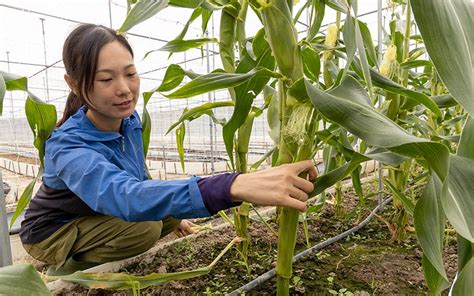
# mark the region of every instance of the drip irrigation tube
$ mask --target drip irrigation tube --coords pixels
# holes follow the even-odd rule
[[[366,226],[375,214],[380,210],[393,199],[390,197],[385,200],[379,205],[373,209],[371,213],[358,225],[344,232],[325,241],[314,246],[299,253],[293,257],[292,262],[295,262],[300,259],[304,258],[325,247],[342,239]],[[276,269],[274,268],[261,275],[255,279],[241,287],[231,292],[228,296],[238,296],[243,293],[248,292],[259,285],[270,279],[276,275]]]

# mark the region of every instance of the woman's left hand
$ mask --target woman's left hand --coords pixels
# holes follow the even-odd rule
[[[180,237],[186,236],[190,234],[196,233],[196,230],[192,229],[197,226],[198,225],[196,225],[188,220],[181,220],[177,230],[176,229],[176,234]]]

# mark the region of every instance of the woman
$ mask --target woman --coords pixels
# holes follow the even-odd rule
[[[62,119],[46,144],[43,183],[27,209],[20,234],[25,249],[32,257],[57,267],[48,269],[49,274],[67,274],[109,261],[119,260],[139,254],[149,249],[158,239],[175,230],[179,230],[185,234],[192,232],[189,221],[179,219],[209,216],[245,201],[262,205],[288,206],[302,211],[306,208],[307,193],[313,189],[313,183],[297,176],[306,171],[312,179],[317,175],[311,160],[249,174],[223,174],[207,178],[193,177],[187,180],[165,181],[147,179],[141,133],[141,123],[135,108],[138,99],[140,82],[133,60],[133,51],[125,38],[109,28],[85,23],[71,32],[64,44],[63,59],[66,71],[64,78],[71,90]]]

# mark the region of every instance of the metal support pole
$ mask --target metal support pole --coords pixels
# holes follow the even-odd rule
[[[45,32],[44,23],[45,19],[44,18],[40,18],[42,27],[43,40],[44,54],[45,71],[45,75],[46,93],[46,102],[48,102],[50,98],[49,89],[48,69],[47,58],[46,43],[45,36]]]
[[[109,17],[109,27],[112,28],[112,9],[111,0],[108,1]]]
[[[7,265],[12,265],[12,258],[10,242],[8,226],[8,222],[5,205],[5,200],[3,184],[2,174],[0,169],[0,267],[9,266]]]
[[[210,146],[211,166],[211,175],[215,174],[214,163],[214,142],[213,123],[211,118],[209,118],[209,122],[210,140]],[[206,47],[206,51],[207,71],[209,74],[211,66],[210,68],[209,49],[209,45],[207,42]],[[208,96],[208,101],[212,103],[212,95],[209,91]],[[208,32],[206,32],[206,37],[208,37]]]
[[[383,31],[382,16],[382,0],[378,0],[378,23],[377,27],[378,37],[378,62],[379,66],[382,60],[382,40],[383,36],[382,35]],[[379,211],[383,211],[383,197],[382,193],[383,189],[383,164],[380,162],[378,162],[378,184],[379,190],[378,197]],[[380,94],[378,100],[378,106],[381,110],[384,97]]]

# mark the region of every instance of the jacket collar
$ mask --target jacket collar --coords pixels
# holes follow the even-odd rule
[[[92,141],[109,141],[120,138],[126,135],[131,132],[131,130],[141,127],[138,115],[136,111],[129,117],[123,119],[121,125],[121,132],[108,132],[102,131],[96,128],[86,115],[87,107],[83,105],[79,110],[64,123],[58,130],[69,133],[73,133],[85,140]]]

